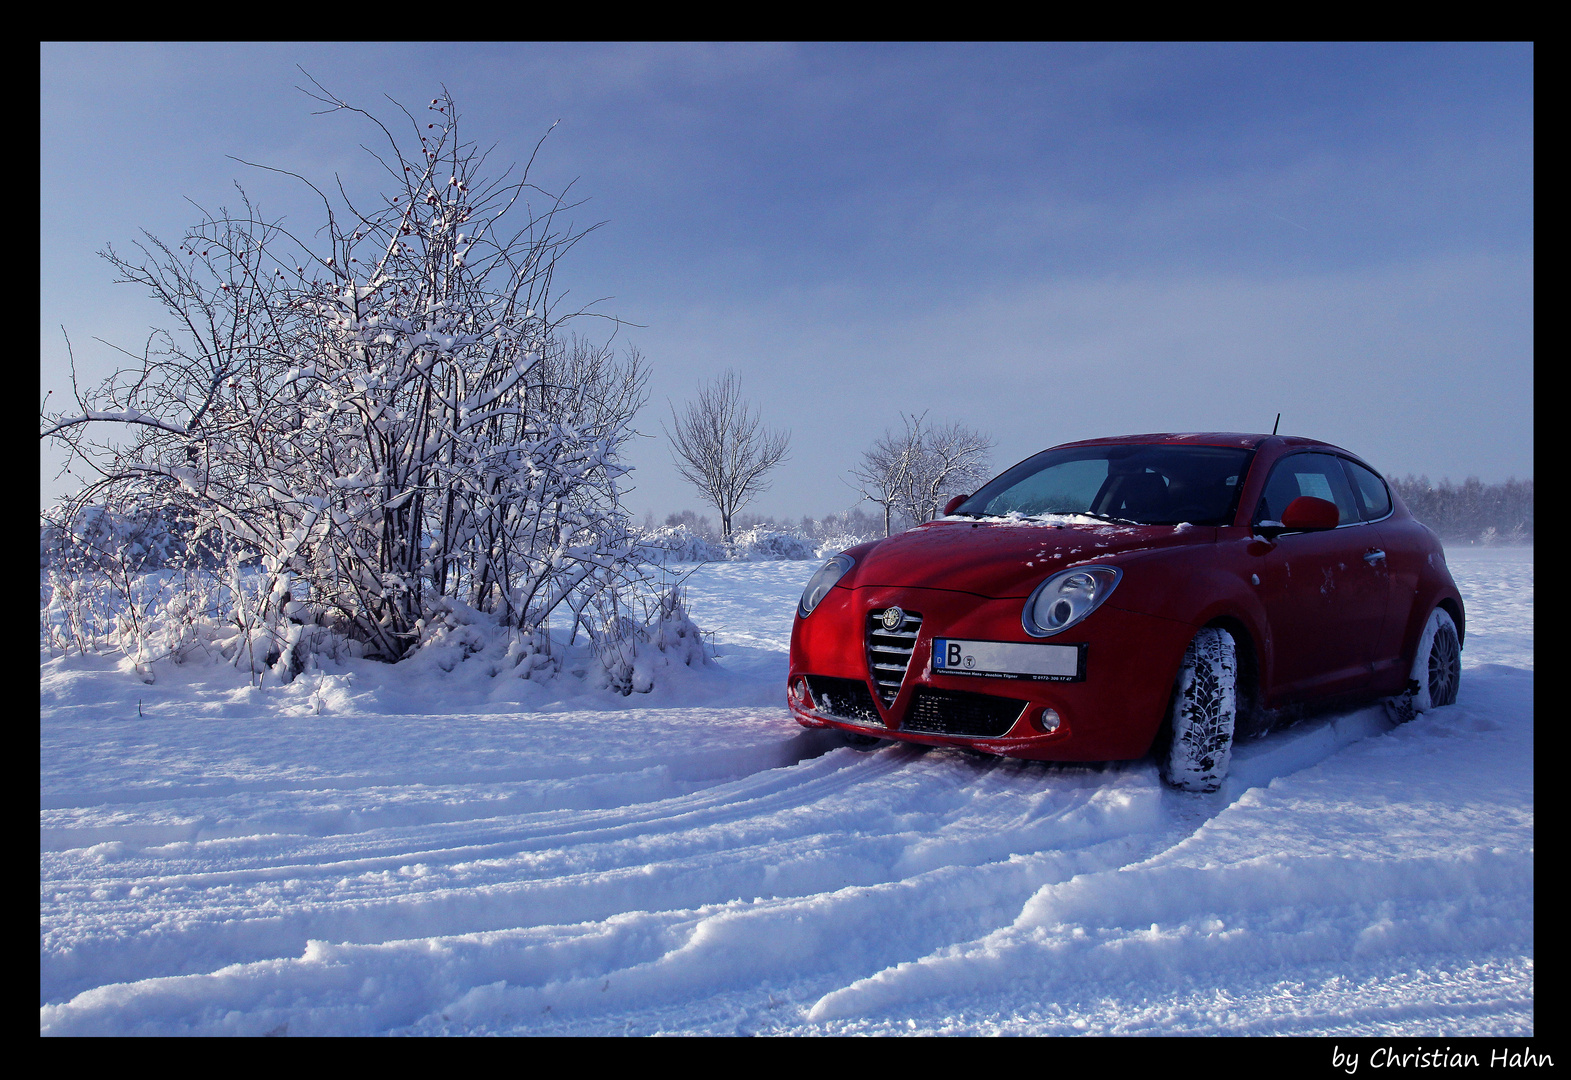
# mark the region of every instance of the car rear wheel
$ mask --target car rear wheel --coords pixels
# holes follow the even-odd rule
[[[1405,722],[1419,713],[1455,703],[1460,683],[1460,638],[1453,619],[1443,608],[1436,607],[1431,613],[1418,642],[1406,692],[1390,702],[1391,711],[1397,722]]]
[[[1159,756],[1159,767],[1164,781],[1179,790],[1211,793],[1219,788],[1229,768],[1237,711],[1237,646],[1231,635],[1220,627],[1208,627],[1200,630],[1187,648],[1178,673],[1165,730],[1168,739]]]

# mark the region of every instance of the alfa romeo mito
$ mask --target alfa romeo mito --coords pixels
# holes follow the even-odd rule
[[[836,554],[808,582],[793,622],[787,692],[791,713],[806,727],[838,727],[855,746],[896,740],[1048,761],[1113,761],[1154,756],[1165,781],[1184,790],[1214,791],[1226,775],[1235,736],[1259,731],[1307,709],[1383,697],[1398,720],[1456,700],[1465,623],[1463,605],[1435,533],[1416,521],[1377,471],[1350,452],[1309,438],[1206,432],[1128,436],[1062,444],[1023,460],[968,496],[956,496],[935,522]]]

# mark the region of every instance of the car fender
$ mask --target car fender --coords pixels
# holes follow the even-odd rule
[[[1210,544],[1134,554],[1106,561],[1124,571],[1118,587],[1106,602],[1109,606],[1201,627],[1222,614],[1239,617],[1253,633],[1262,625],[1263,609],[1253,589],[1237,568],[1221,563],[1225,556],[1222,545]]]
[[[1271,671],[1273,645],[1263,606],[1252,584],[1236,568],[1221,561],[1225,556],[1221,545],[1207,544],[1189,548],[1148,553],[1119,561],[1125,575],[1107,605],[1187,624],[1196,630],[1209,625],[1223,625],[1236,636],[1247,636],[1240,644],[1256,674]],[[1260,686],[1261,691],[1269,693],[1269,686]]]
[[[1451,581],[1447,572],[1442,580],[1439,575],[1427,574],[1421,575],[1414,602],[1409,610],[1402,640],[1403,671],[1409,669],[1429,615],[1437,607],[1443,607],[1451,617],[1456,627],[1459,643],[1465,642],[1465,609],[1459,592]]]
[[[836,582],[833,588],[852,590],[858,587],[859,576],[867,557],[886,538],[880,538],[845,549],[839,553],[849,556],[853,562],[852,568]],[[826,562],[827,558],[818,562],[820,566]]]

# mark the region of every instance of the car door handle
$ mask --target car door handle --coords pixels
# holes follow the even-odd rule
[[[1363,558],[1365,562],[1371,565],[1386,559],[1386,554],[1383,550],[1375,549],[1364,554]]]

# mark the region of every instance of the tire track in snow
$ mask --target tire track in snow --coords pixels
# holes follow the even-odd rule
[[[654,803],[571,812],[550,812],[302,839],[288,836],[171,845],[167,855],[155,848],[73,885],[65,871],[88,852],[61,853],[58,905],[66,913],[52,950],[48,901],[44,906],[43,1000],[59,1000],[111,979],[212,972],[236,963],[265,966],[275,990],[327,961],[368,972],[435,947],[446,959],[481,940],[510,997],[490,1005],[508,1012],[552,1005],[562,1013],[650,1001],[681,987],[694,994],[790,973],[827,955],[837,985],[850,986],[950,945],[960,928],[979,937],[1013,921],[1034,892],[1074,876],[1117,871],[1179,844],[1233,802],[1227,796],[1185,797],[1163,790],[1149,766],[1096,769],[995,761],[890,746],[870,756],[843,751]],[[1273,760],[1289,772],[1336,752],[1359,727],[1346,724],[1342,738],[1292,731],[1264,740],[1252,767],[1263,776]],[[211,865],[213,848],[249,845],[230,869],[190,872],[182,864]],[[71,940],[85,916],[114,931]],[[824,948],[835,935],[879,943],[873,948]],[[901,935],[877,932],[892,919],[903,922]],[[415,1000],[438,1010],[436,990]],[[589,971],[562,983],[561,973]]]
[[[349,941],[365,937],[364,926],[387,917],[409,934],[488,928],[491,924],[528,925],[532,920],[524,902],[495,904],[492,894],[552,888],[578,899],[545,905],[545,918],[593,917],[611,914],[622,894],[605,875],[640,874],[651,853],[637,838],[698,831],[747,815],[777,815],[791,806],[822,799],[864,777],[898,769],[898,760],[870,761],[847,751],[808,762],[806,769],[774,770],[708,791],[647,804],[570,814],[544,813],[306,840],[285,836],[170,845],[172,860],[155,850],[130,858],[107,874],[97,864],[126,856],[115,844],[43,857],[41,916],[45,995],[48,999],[52,968],[129,972],[139,969],[134,953],[151,938],[190,941],[228,922],[228,934],[245,940],[237,952],[194,962],[179,941],[158,942],[167,960],[151,969],[180,971],[263,956],[298,954],[312,931]],[[93,959],[54,956],[50,937],[65,934],[85,916],[88,922],[116,925],[107,939],[72,948],[91,951]],[[211,849],[229,846],[263,848],[235,859],[240,868],[182,873],[183,866],[211,864]],[[427,912],[424,920],[398,919],[399,908]],[[435,864],[452,869],[462,880],[444,882]],[[586,865],[585,851],[599,853],[599,864]],[[539,866],[517,857],[537,852]],[[483,891],[467,900],[461,892],[478,887]],[[520,877],[539,880],[513,885]]]
[[[384,788],[422,788],[467,787],[489,784],[534,788],[540,786],[600,786],[657,771],[676,781],[700,784],[724,782],[813,759],[840,745],[830,732],[801,730],[780,744],[726,752],[654,753],[611,760],[563,761],[557,758],[543,765],[494,768],[417,769],[403,772],[365,771],[345,774],[246,780],[221,780],[172,785],[108,788],[86,791],[56,790],[40,796],[40,811],[90,810],[110,806],[228,800],[240,796],[351,792]],[[537,809],[581,809],[574,805],[544,804]],[[395,722],[404,718],[393,716],[386,719]],[[635,786],[633,801],[640,800]]]
[[[604,922],[637,912],[663,912],[660,936],[639,930],[647,948],[592,976],[631,986],[630,968],[668,974],[694,952],[670,927],[686,925],[698,940],[712,924],[691,915],[705,906],[742,904],[713,917],[734,930],[775,916],[751,913],[745,897],[806,898],[791,917],[817,923],[853,901],[823,902],[845,890],[898,886],[948,867],[976,867],[1101,846],[1133,858],[1176,843],[1226,807],[1239,792],[1187,799],[1165,792],[1144,764],[1104,769],[975,759],[892,745],[870,756],[844,750],[672,798],[582,811],[552,811],[315,837],[263,836],[173,844],[132,855],[128,849],[63,853],[44,859],[42,999],[59,1000],[107,978],[210,971],[231,964],[301,956],[310,940],[367,945],[553,925],[579,925],[553,936],[553,951],[580,934],[598,941]],[[1368,715],[1270,736],[1244,755],[1254,784],[1322,759],[1364,732],[1373,719]],[[997,891],[984,903],[973,892],[932,909],[981,933],[1008,923],[1033,891],[1059,880],[1050,858],[1034,873],[1017,866],[985,875]],[[908,962],[945,943],[917,933],[869,964]],[[77,933],[82,915],[114,927],[113,934]],[[227,868],[196,871],[226,848],[236,851]],[[1124,863],[1072,863],[1074,874],[1117,869]],[[70,866],[86,857],[94,863],[79,885],[71,882]],[[97,859],[121,859],[106,873]],[[55,921],[50,908],[76,914]]]
[[[46,866],[44,997],[56,999],[113,973],[183,972],[271,956],[298,956],[307,940],[368,941],[370,926],[385,940],[608,918],[649,907],[685,910],[741,897],[829,891],[898,878],[957,861],[974,863],[1020,851],[1023,838],[1045,848],[1093,844],[1147,822],[1150,808],[1086,814],[1085,804],[1106,799],[1106,777],[1084,770],[1068,773],[1057,794],[1041,791],[1042,768],[1007,763],[991,767],[954,756],[891,748],[867,757],[849,751],[653,806],[569,815],[576,820],[488,821],[479,831],[488,839],[536,826],[532,839],[476,845],[474,826],[444,827],[446,846],[432,846],[429,829],[399,830],[398,835],[311,840],[303,850],[282,837],[283,853],[263,852],[262,865],[210,873],[169,873],[154,851],[73,885]],[[83,915],[117,927],[111,939],[70,940]],[[883,821],[849,833],[839,827],[863,805],[886,807]],[[332,861],[330,855],[369,848],[381,853],[374,859]],[[52,906],[76,918],[50,919]],[[63,865],[87,853],[56,857]]]
[[[163,884],[205,886],[280,878],[323,877],[393,868],[413,862],[470,862],[575,845],[605,844],[622,838],[714,826],[731,819],[780,812],[825,798],[851,785],[899,768],[900,762],[891,758],[871,763],[843,754],[827,756],[793,770],[771,770],[693,793],[624,806],[573,811],[550,810],[516,814],[492,814],[449,822],[381,828],[304,839],[283,831],[270,837],[248,836],[169,844],[154,856],[160,863],[212,865],[215,851],[255,846],[260,839],[273,839],[279,850],[273,856],[265,852],[241,853],[238,869],[164,871]]]

